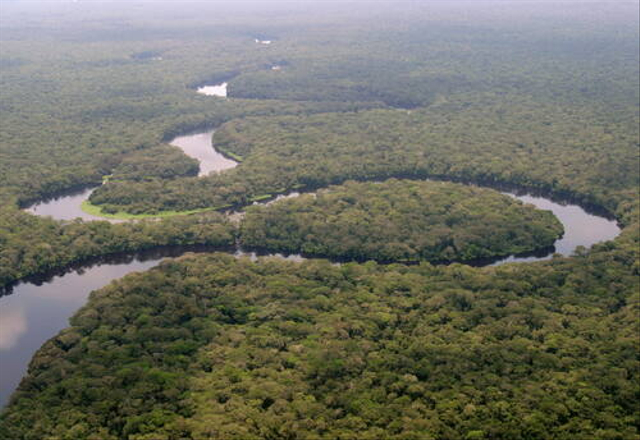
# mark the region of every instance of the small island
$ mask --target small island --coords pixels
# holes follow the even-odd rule
[[[471,261],[533,251],[551,246],[563,233],[563,226],[551,212],[540,210],[493,190],[448,182],[399,180],[391,179],[384,182],[349,182],[297,198],[284,200],[265,206],[255,206],[248,209],[241,226],[242,245],[249,248],[263,248],[286,252],[355,260],[400,261]]]

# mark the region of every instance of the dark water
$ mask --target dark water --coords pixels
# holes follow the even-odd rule
[[[175,256],[195,249],[177,247],[131,255],[122,255],[87,264],[80,268],[48,279],[20,283],[13,288],[13,294],[0,297],[0,406],[6,404],[10,395],[26,372],[28,362],[39,347],[46,341],[68,325],[68,319],[85,303],[90,292],[106,285],[110,282],[132,272],[145,270],[155,265],[164,257]],[[529,262],[550,259],[554,252],[567,256],[571,255],[577,246],[589,247],[593,244],[615,238],[621,232],[615,221],[587,212],[578,205],[557,203],[543,197],[505,193],[526,203],[532,204],[540,209],[551,210],[565,227],[565,235],[556,242],[554,248],[528,254],[481,262],[475,265],[503,264],[510,262]],[[31,212],[52,214],[56,218],[72,218],[69,213],[87,197],[90,189],[38,205],[42,208]],[[301,255],[262,254],[296,261],[305,260]],[[256,258],[258,254],[237,249],[235,255]],[[294,197],[299,193],[292,193],[279,198]],[[196,249],[201,252],[213,249]]]
[[[546,255],[512,256],[500,260],[492,264],[502,264],[512,262],[530,262],[550,259],[554,252],[566,256],[571,256],[579,245],[588,248],[597,243],[614,239],[619,234],[621,230],[616,221],[594,214],[589,213],[579,206],[574,204],[564,204],[552,201],[544,197],[528,195],[517,195],[510,193],[503,193],[535,206],[539,209],[551,211],[563,225],[565,231],[563,237],[555,242],[553,251]]]
[[[111,264],[102,264],[54,278],[52,281],[39,286],[31,283],[27,283],[16,286],[13,293],[0,299],[0,376],[0,405],[4,405],[26,371],[28,363],[35,352],[43,343],[68,325],[68,319],[85,303],[90,292],[108,284],[112,280],[120,278],[130,272],[146,270],[156,264],[159,259],[145,261],[135,260],[127,263]]]
[[[529,262],[549,259],[555,253],[570,257],[578,246],[589,248],[594,244],[614,238],[621,232],[616,221],[587,211],[576,204],[554,201],[538,195],[502,193],[535,206],[539,209],[552,211],[563,225],[565,232],[562,238],[556,241],[553,247],[542,251],[480,262],[475,265],[503,264],[509,262]],[[31,206],[26,210],[37,215],[47,215],[60,220],[71,220],[77,217],[87,220],[105,219],[84,213],[80,208],[81,203],[89,197],[94,188],[90,188],[66,193]],[[221,171],[236,166],[238,162],[225,158],[211,146],[212,131],[174,138],[172,143],[181,148],[188,154],[201,159],[201,172]],[[265,204],[268,204],[291,197],[299,196],[298,191],[279,196]]]
[[[0,298],[0,405],[4,405],[26,371],[28,363],[35,352],[43,343],[68,325],[68,319],[86,302],[89,292],[104,286],[113,280],[135,271],[143,271],[153,266],[165,257],[178,255],[193,249],[173,248],[134,256],[121,256],[87,266],[42,282],[23,282],[14,287],[12,294]],[[556,242],[554,247],[535,253],[482,262],[477,265],[502,264],[509,262],[529,262],[550,259],[554,252],[567,256],[571,255],[577,246],[589,247],[593,244],[615,238],[621,232],[615,221],[588,212],[576,205],[558,203],[542,197],[504,193],[527,203],[533,204],[540,209],[551,210],[565,227],[565,235]],[[56,218],[69,218],[70,213],[91,191],[87,190],[42,204],[33,212],[52,215]],[[294,261],[303,261],[303,257],[299,255],[261,254],[284,258]],[[256,253],[237,250],[235,255],[256,258]],[[293,197],[299,193],[293,193],[279,198]]]

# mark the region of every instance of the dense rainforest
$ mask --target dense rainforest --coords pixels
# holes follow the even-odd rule
[[[508,108],[502,101],[488,102],[484,99],[446,103],[408,112],[382,109],[343,114],[325,113],[309,116],[286,116],[263,118],[246,118],[225,124],[214,133],[214,144],[243,157],[241,165],[226,173],[197,179],[159,180],[135,183],[121,182],[105,185],[92,194],[90,202],[119,210],[138,213],[177,209],[183,210],[234,203],[245,203],[251,197],[303,185],[310,189],[351,179],[383,179],[391,176],[420,178],[433,177],[535,188],[613,209],[623,190],[632,198],[639,181],[637,154],[638,117],[634,107],[615,108],[603,105],[584,107],[537,102],[531,97],[508,96]],[[606,155],[599,149],[606,144]]]
[[[249,207],[241,225],[241,243],[251,248],[260,247],[292,253],[300,253],[358,260],[399,261],[465,261],[521,253],[551,246],[563,232],[562,224],[548,211],[541,211],[494,191],[454,183],[405,181],[392,179],[384,182],[349,182],[341,186],[334,186],[313,195],[305,195],[264,206]]]
[[[0,284],[3,286],[29,275],[37,274],[62,267],[86,258],[169,245],[206,245],[224,248],[232,248],[235,242],[236,231],[234,225],[223,215],[216,213],[208,213],[196,216],[178,216],[158,222],[153,220],[114,224],[104,221],[96,221],[88,222],[76,221],[63,224],[48,218],[38,219],[32,215],[19,213],[19,223],[7,225],[3,232],[3,251],[0,263],[5,267],[15,267],[14,271],[6,270],[1,273]],[[34,229],[39,231],[41,241],[37,246],[29,245]]]
[[[215,254],[168,260],[148,272],[129,276],[95,292],[65,330],[41,347],[7,407],[0,412],[0,437],[10,439],[174,440],[225,439],[640,439],[640,225],[638,4],[632,2],[544,4],[534,2],[494,3],[449,2],[354,5],[336,4],[196,3],[180,8],[170,3],[46,2],[0,1],[0,285],[101,255],[178,244],[205,244],[226,249],[240,240],[268,250],[302,250],[313,242],[317,253],[335,257],[362,233],[374,247],[358,256],[397,263],[258,260]],[[398,260],[432,258],[420,253],[424,215],[438,207],[438,196],[421,189],[425,178],[491,187],[524,189],[570,200],[613,215],[624,228],[615,240],[544,262],[476,268],[465,265],[400,264]],[[252,201],[292,190],[315,191],[319,194],[248,209],[243,221],[213,212],[120,223],[54,220],[25,213],[21,208],[60,191],[96,185],[89,204],[108,213],[156,214],[250,205]],[[465,187],[458,193],[464,227],[446,229],[447,240],[485,227],[493,235],[512,212],[488,190]],[[174,136],[216,127],[212,145],[241,162],[226,172],[197,178],[197,163],[169,143]],[[518,240],[533,230],[532,218],[544,217],[552,232],[526,238],[541,246],[561,232],[554,219],[526,208],[524,224],[507,224]],[[198,95],[197,86],[228,81],[228,98]],[[394,240],[410,248],[402,256],[384,249]],[[362,221],[384,222],[392,218],[396,223],[369,229]],[[302,212],[314,222],[301,225]],[[375,182],[390,179],[388,190]]]
[[[588,255],[536,265],[509,265],[483,270],[462,266],[348,264],[340,266],[314,260],[300,264],[271,259],[254,262],[221,254],[183,258],[165,263],[147,273],[129,276],[93,294],[88,305],[78,312],[69,328],[41,348],[0,424],[3,438],[188,439],[333,439],[337,438],[390,439],[637,439],[637,398],[640,391],[638,368],[638,278],[627,269],[633,254],[603,245]]]

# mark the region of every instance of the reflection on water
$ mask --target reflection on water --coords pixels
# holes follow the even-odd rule
[[[16,304],[5,306],[4,305],[0,310],[0,352],[4,350],[8,350],[14,347],[21,336],[27,329],[27,322],[22,304]]]
[[[492,264],[502,264],[510,262],[529,262],[550,259],[554,252],[564,256],[571,256],[579,245],[588,248],[597,243],[614,239],[621,231],[616,221],[586,212],[582,207],[574,204],[564,204],[552,201],[544,197],[528,195],[517,195],[505,192],[505,194],[537,207],[538,209],[552,211],[564,227],[564,236],[554,243],[555,250],[544,255],[510,256]]]
[[[27,208],[26,211],[36,215],[45,216],[50,216],[58,220],[72,220],[79,217],[85,220],[105,220],[105,218],[100,217],[85,213],[81,208],[82,203],[89,198],[95,187],[64,192],[54,197],[43,200]]]
[[[93,220],[104,220],[116,223],[122,220],[104,218],[86,213],[81,208],[82,203],[89,198],[90,195],[98,186],[88,188],[63,192],[53,197],[45,199],[24,209],[34,215],[49,216],[57,220],[72,220],[76,218],[81,218],[88,221]],[[236,167],[239,163],[225,157],[212,146],[212,138],[215,130],[208,131],[177,137],[170,141],[171,144],[183,150],[185,154],[196,159],[200,162],[200,168],[199,177],[213,172],[218,172]]]
[[[200,169],[199,176],[207,175],[212,172],[218,172],[235,167],[239,164],[235,161],[227,158],[216,150],[212,144],[212,138],[215,130],[209,130],[209,131],[188,135],[176,137],[169,143],[183,150],[185,154],[196,159],[200,162]]]
[[[68,318],[85,303],[90,291],[102,287],[111,281],[131,272],[148,269],[166,256],[177,256],[189,251],[211,251],[211,248],[176,248],[162,249],[137,255],[127,254],[99,259],[92,265],[86,263],[74,272],[36,279],[32,282],[19,283],[13,290],[13,294],[0,298],[0,405],[4,405],[26,371],[28,363],[35,352],[43,343],[68,325]],[[548,259],[556,252],[569,257],[578,246],[589,247],[596,243],[612,239],[619,234],[620,230],[615,221],[589,213],[577,205],[558,203],[542,197],[505,193],[526,203],[532,204],[540,209],[551,210],[565,227],[565,235],[556,242],[554,247],[516,256],[474,262],[475,267],[512,262],[528,262]],[[38,213],[48,212],[59,218],[75,205],[79,206],[82,198],[87,197],[90,190],[59,198],[45,209],[46,203],[41,204]],[[237,248],[234,253],[238,257],[248,257],[253,260],[262,255],[276,257],[298,262],[305,260],[304,256],[298,254],[286,255],[247,251]],[[210,144],[212,131],[186,137],[193,145]],[[298,192],[279,196],[270,203],[290,197],[299,196]]]
[[[589,249],[593,244],[614,239],[621,231],[616,221],[602,216],[590,213],[578,205],[553,201],[545,197],[529,195],[518,195],[508,192],[503,193],[543,210],[550,210],[564,226],[564,236],[554,243],[554,247],[502,258],[481,260],[471,263],[475,266],[493,265],[511,262],[530,262],[550,259],[554,253],[570,257],[579,245]],[[213,130],[205,132],[176,138],[171,143],[181,148],[189,155],[198,158],[201,162],[201,175],[214,171],[217,172],[237,166],[237,162],[226,158],[216,151],[211,144]],[[40,215],[49,215],[56,219],[68,220],[78,217],[88,220],[105,219],[84,213],[80,208],[81,203],[88,198],[93,189],[87,189],[69,193],[39,203],[28,208],[27,211]],[[284,199],[300,196],[298,191],[279,195],[267,202],[255,202],[254,204],[270,204]],[[243,212],[233,212],[230,217],[237,221],[243,217]]]
[[[272,253],[268,252],[246,251],[241,248],[239,248],[234,252],[234,256],[239,258],[246,257],[253,261],[257,261],[258,257],[263,257],[276,258],[296,262],[301,262],[308,259],[299,254],[294,254]]]
[[[103,264],[88,268],[81,273],[75,272],[54,278],[51,282],[39,285],[28,283],[17,285],[13,294],[0,298],[1,313],[0,360],[0,405],[4,405],[26,371],[28,363],[35,352],[42,344],[68,325],[68,319],[85,303],[90,292],[107,284],[111,281],[121,277],[128,273],[147,269],[156,264],[158,260],[145,261],[136,261],[130,263],[114,264]],[[11,319],[4,319],[6,314]]]
[[[132,272],[146,270],[157,264],[162,258],[181,255],[188,251],[203,252],[212,252],[214,248],[201,246],[202,247],[170,247],[157,249],[132,255],[125,254],[97,259],[98,262],[57,275],[20,283],[13,287],[10,295],[0,296],[0,408],[6,404],[10,395],[26,372],[28,364],[35,352],[47,341],[69,325],[68,320],[80,307],[86,304],[89,293],[94,290],[103,287],[112,281]]]

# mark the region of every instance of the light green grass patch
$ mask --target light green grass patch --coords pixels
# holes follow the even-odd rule
[[[120,212],[113,214],[103,212],[103,209],[99,206],[94,205],[87,200],[82,202],[81,207],[82,211],[88,214],[95,216],[112,219],[127,220],[151,218],[160,218],[171,217],[181,215],[188,215],[212,211],[215,211],[231,207],[231,205],[226,205],[215,207],[195,209],[196,210],[180,211],[163,211],[156,214],[132,214],[124,212]]]
[[[216,148],[218,152],[219,152],[225,156],[230,158],[239,163],[243,161],[244,157],[242,156],[222,148]]]
[[[258,202],[260,201],[269,199],[273,197],[273,195],[271,194],[265,194],[261,195],[255,196],[249,199],[249,202]]]

